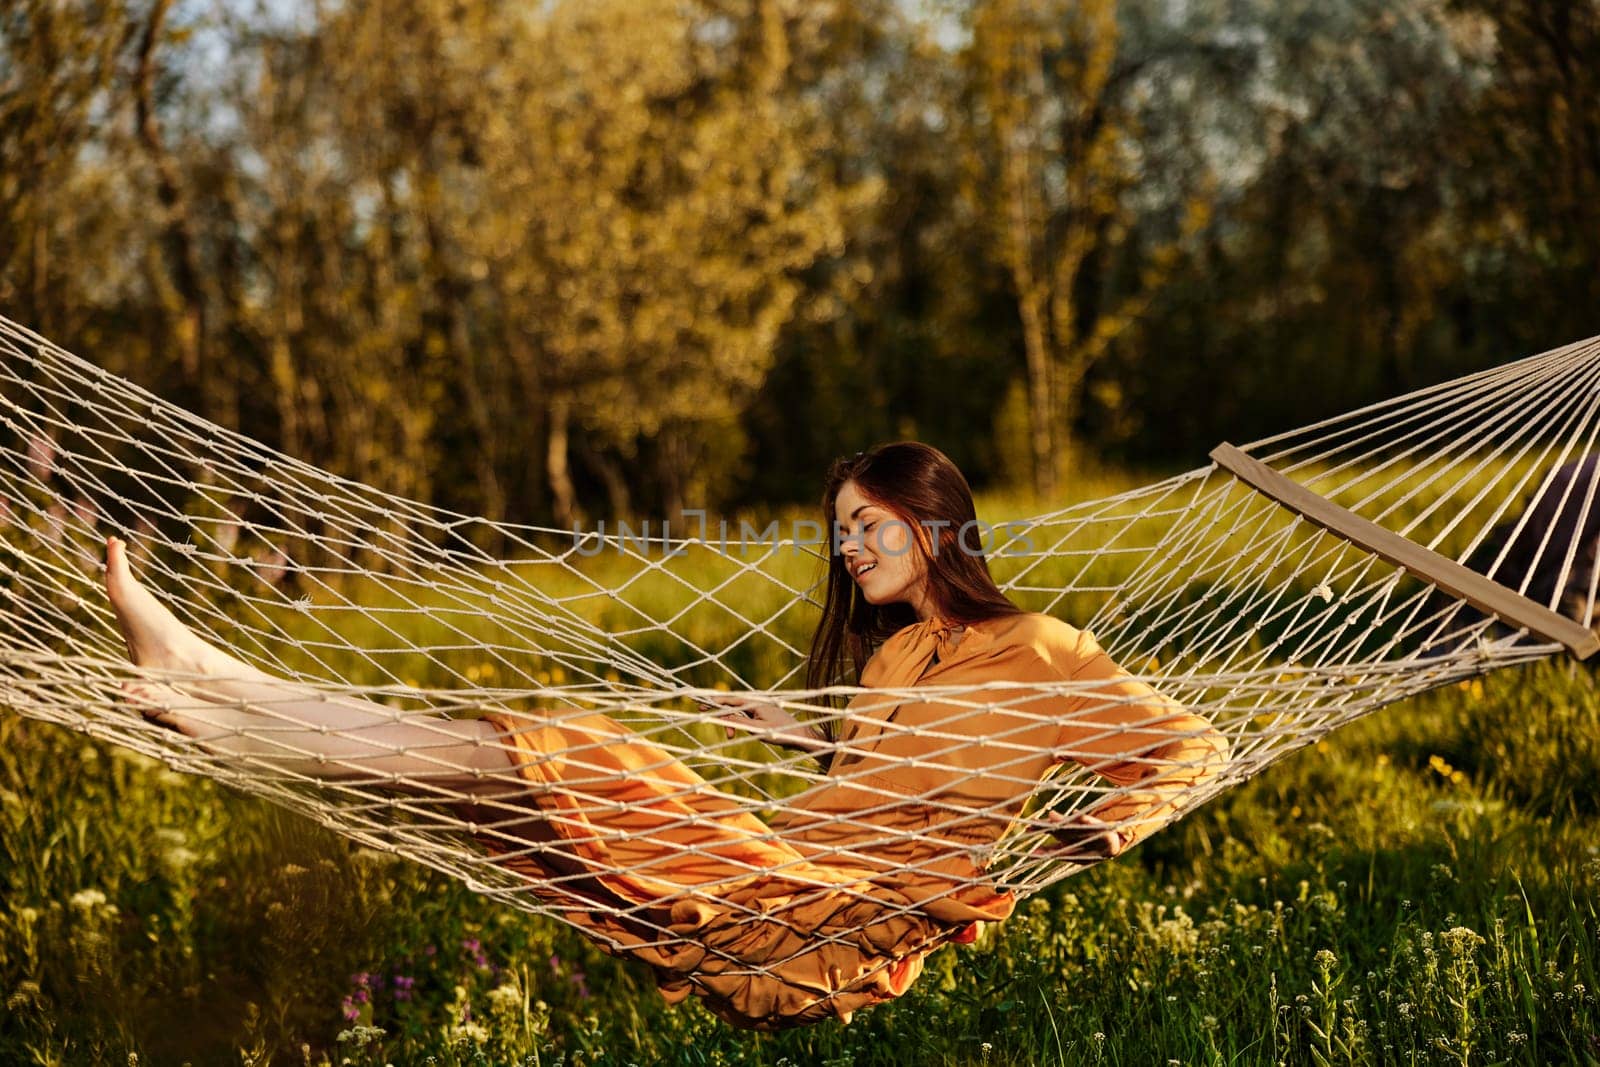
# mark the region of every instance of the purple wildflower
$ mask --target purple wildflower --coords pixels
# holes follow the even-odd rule
[[[49,437],[42,434],[34,433],[29,437],[27,463],[31,474],[38,481],[45,481],[55,471],[55,444]]]

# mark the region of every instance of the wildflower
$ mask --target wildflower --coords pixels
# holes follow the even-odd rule
[[[514,985],[504,984],[490,990],[487,996],[492,1007],[511,1008],[520,1002],[522,998],[521,990]]]
[[[480,968],[486,968],[489,962],[486,955],[482,949],[481,942],[476,938],[467,938],[462,941],[462,949],[471,954],[475,965]]]
[[[159,854],[167,865],[175,870],[180,870],[190,867],[200,860],[200,856],[196,852],[180,845],[166,849]]]
[[[1330,970],[1334,967],[1337,962],[1337,958],[1331,950],[1325,948],[1320,950],[1315,954],[1314,961],[1317,967],[1325,971]]]
[[[1440,939],[1444,946],[1454,955],[1463,956],[1470,954],[1478,947],[1484,945],[1485,941],[1481,936],[1471,929],[1463,926],[1455,926],[1441,935]]]
[[[360,1014],[360,1010],[356,1005],[350,996],[346,995],[341,1002],[341,1014],[346,1021],[352,1022],[359,1018]]]
[[[407,975],[395,974],[392,981],[393,994],[396,1001],[406,1001],[411,999],[415,982],[415,978]]]
[[[282,582],[289,570],[291,561],[281,550],[275,548],[265,558],[253,560],[258,577],[268,585],[275,586]]]
[[[483,1025],[473,1022],[465,1022],[452,1028],[452,1035],[455,1039],[465,1041],[480,1045],[486,1043],[490,1037],[489,1032]]]
[[[79,891],[72,896],[69,902],[72,907],[86,910],[107,904],[107,898],[101,890],[91,888]]]
[[[42,989],[38,982],[31,981],[22,981],[5,1001],[6,1010],[16,1012],[30,1006],[38,1006],[42,999]]]
[[[1460,785],[1466,781],[1465,773],[1452,767],[1447,760],[1436,754],[1429,757],[1429,768],[1453,784]]]
[[[64,505],[59,501],[50,505],[46,510],[45,515],[48,525],[45,535],[49,542],[54,546],[60,546],[67,521],[67,512]]]
[[[358,1049],[377,1042],[385,1035],[386,1031],[381,1028],[369,1026],[358,1026],[348,1030],[340,1032],[335,1039],[340,1043],[350,1043]]]
[[[34,433],[29,436],[27,462],[30,473],[37,481],[45,481],[55,470],[55,445],[52,439],[43,434]]]

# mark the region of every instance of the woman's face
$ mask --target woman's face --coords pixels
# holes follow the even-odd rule
[[[865,599],[876,606],[905,601],[917,609],[920,618],[928,615],[927,566],[911,526],[886,507],[866,497],[855,481],[848,481],[840,488],[835,505],[836,536],[840,539],[840,551],[848,572],[858,585]]]

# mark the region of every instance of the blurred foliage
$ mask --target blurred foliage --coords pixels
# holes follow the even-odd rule
[[[914,435],[946,449],[978,484],[1011,483],[1047,496],[1102,457],[1188,467],[1219,439],[1247,439],[1594,332],[1600,233],[1600,3],[1510,0],[1090,2],[1055,0],[589,0],[511,6],[486,0],[234,4],[211,0],[15,0],[0,9],[0,311],[215,420],[378,487],[499,519],[560,522],[811,499],[827,459],[886,438]]]

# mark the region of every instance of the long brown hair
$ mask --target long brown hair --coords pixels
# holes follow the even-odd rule
[[[918,442],[904,441],[880,445],[849,458],[836,459],[828,469],[822,503],[826,530],[834,531],[836,499],[845,483],[854,481],[863,495],[891,512],[913,532],[917,551],[926,566],[933,609],[948,620],[964,624],[1021,612],[995,584],[982,549],[982,527],[978,527],[970,486],[956,465],[940,450]],[[807,688],[821,688],[841,682],[847,658],[857,680],[874,649],[895,632],[918,621],[914,609],[906,602],[875,606],[865,599],[837,549],[838,538],[830,535],[828,567],[822,615],[813,637],[807,667]]]

